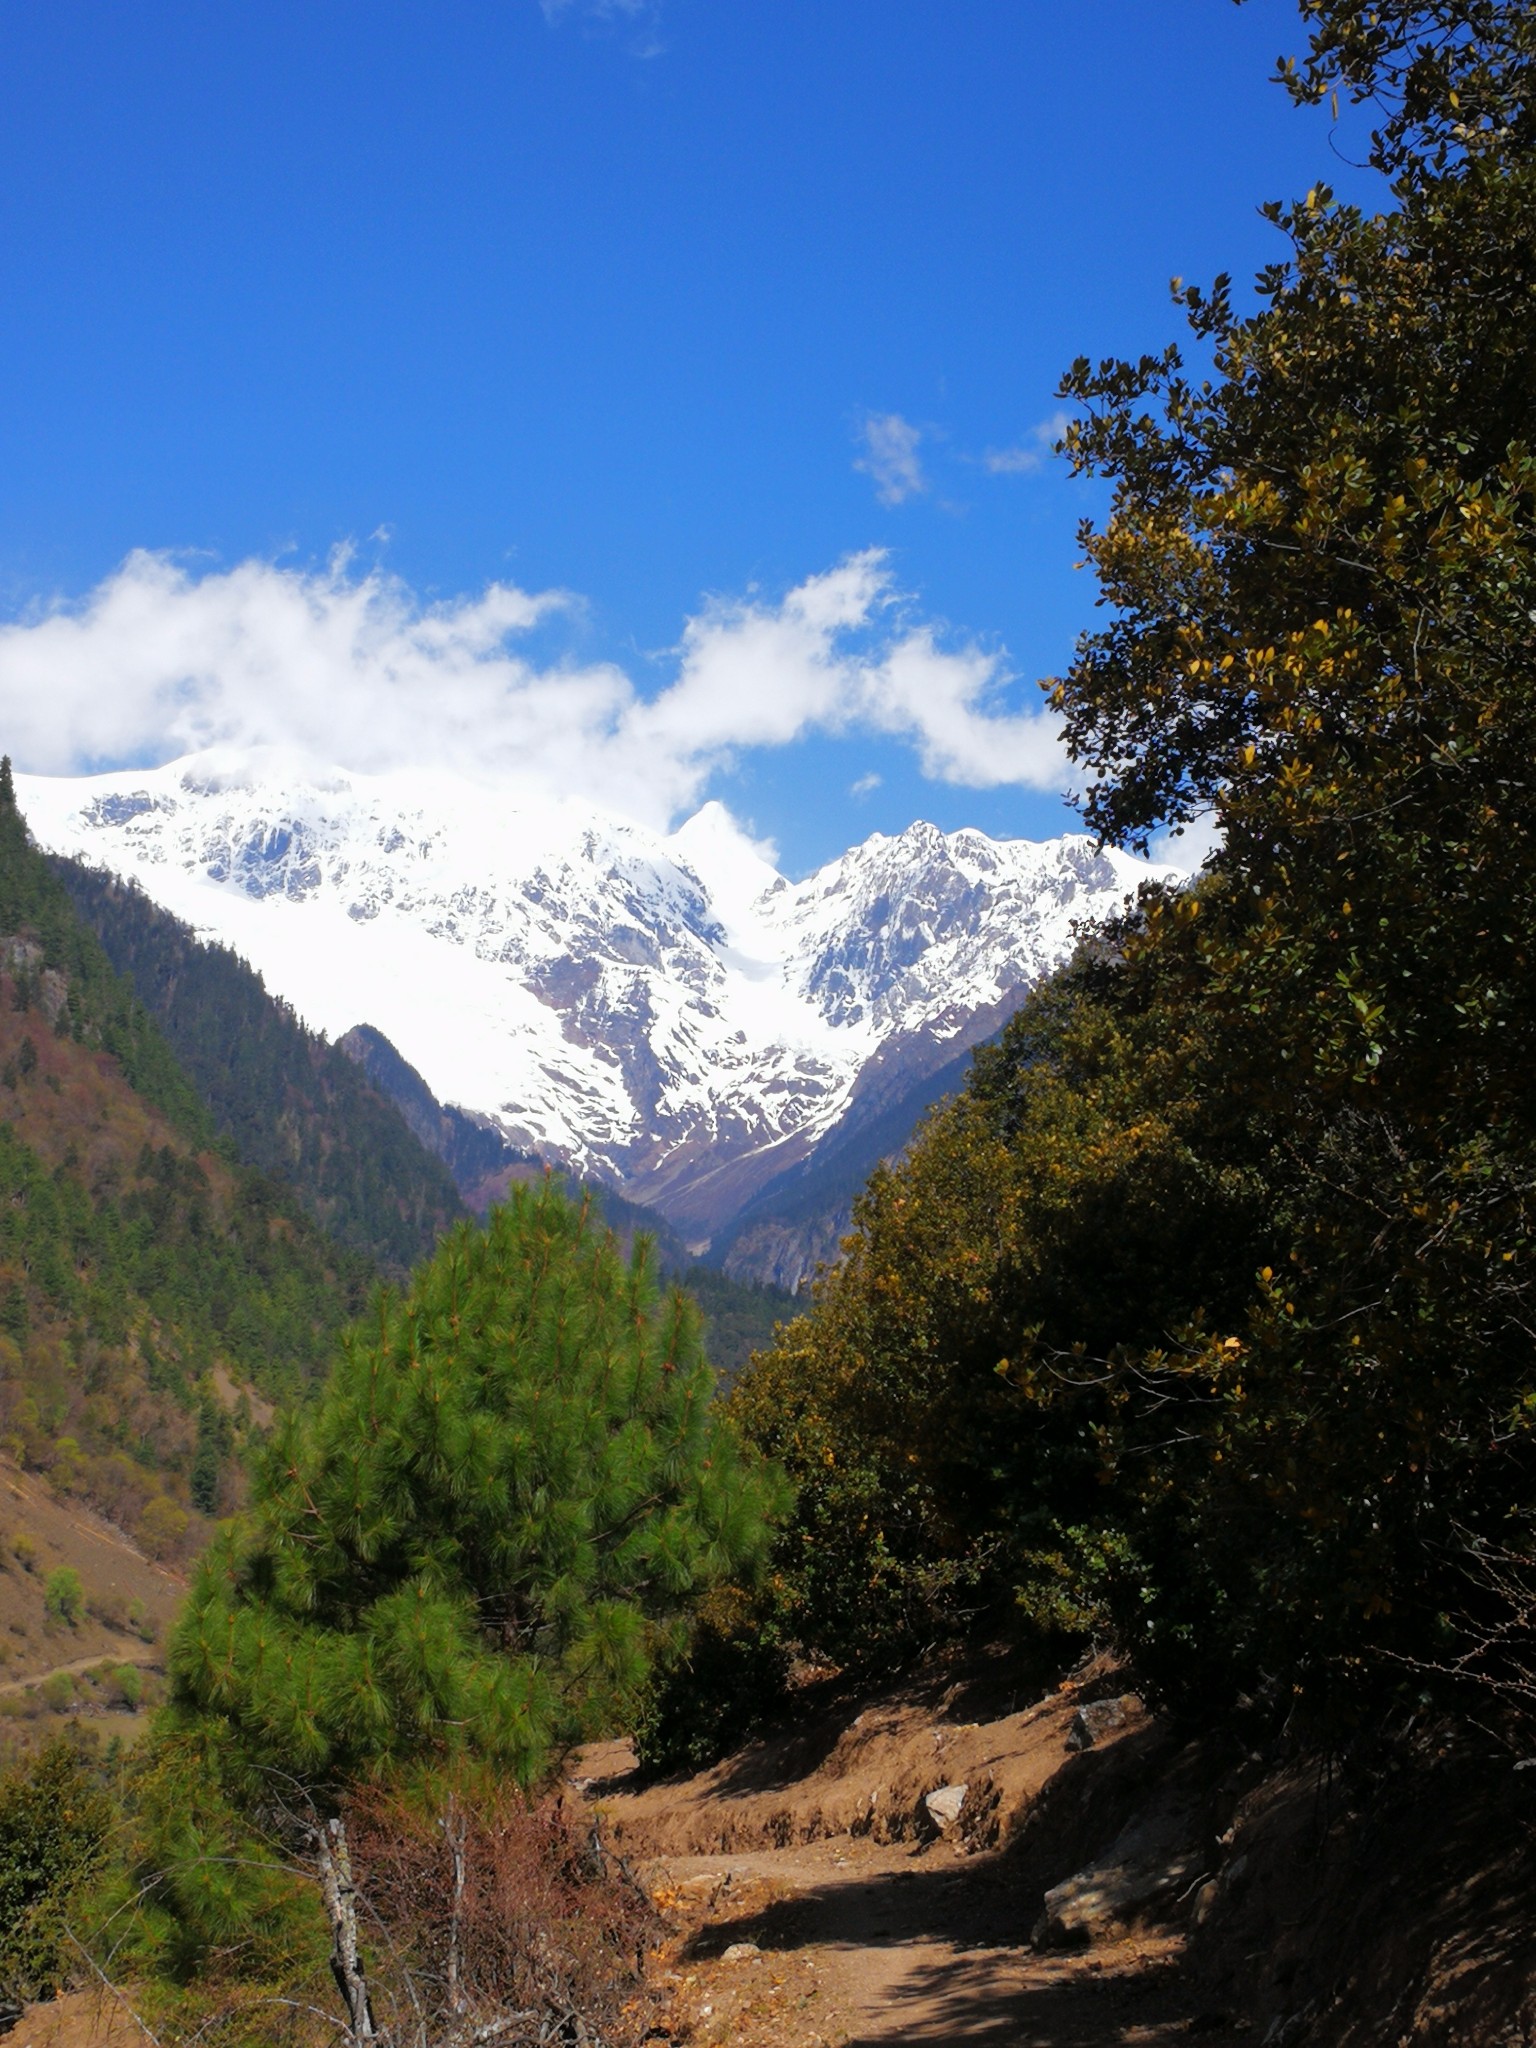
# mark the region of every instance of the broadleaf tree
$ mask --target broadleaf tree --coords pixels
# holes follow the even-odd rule
[[[1252,1308],[1199,1361],[1212,1397],[1210,1510],[1231,1609],[1296,1687],[1361,1699],[1361,1668],[1391,1675],[1449,1660],[1459,1633],[1494,1627],[1476,1613],[1481,1552],[1536,1544],[1536,1399],[1532,1065],[1536,1052],[1536,789],[1529,771],[1536,726],[1536,13],[1511,0],[1302,0],[1309,47],[1279,75],[1300,102],[1336,94],[1371,110],[1380,205],[1341,205],[1323,185],[1267,214],[1288,244],[1244,310],[1225,281],[1181,291],[1196,350],[1074,368],[1063,386],[1081,414],[1066,438],[1077,467],[1113,479],[1110,517],[1083,535],[1107,614],[1055,691],[1097,829],[1130,842],[1209,809],[1221,831],[1201,890],[1152,912],[1143,955],[1204,1019],[1227,1091],[1273,1124],[1266,1175],[1281,1228],[1254,1284]]]
[[[1109,1612],[1150,1684],[1194,1709],[1246,1697],[1305,1709],[1342,1736],[1434,1678],[1475,1679],[1527,1712],[1536,1660],[1536,1095],[1536,331],[1536,12],[1511,0],[1303,0],[1310,46],[1280,77],[1303,102],[1334,93],[1374,110],[1375,203],[1343,206],[1322,186],[1269,212],[1282,248],[1245,303],[1227,280],[1177,291],[1193,340],[1135,361],[1079,362],[1066,378],[1069,457],[1113,486],[1107,518],[1082,530],[1103,613],[1054,691],[1094,829],[1127,844],[1212,813],[1217,845],[1197,886],[1144,901],[1133,919],[1026,1011],[860,1213],[856,1246],[815,1307],[741,1383],[743,1423],[805,1480],[772,1584],[802,1633],[868,1638],[883,1609],[828,1588],[828,1559],[880,1586],[916,1583],[957,1554],[1017,1575],[1027,1611],[1070,1621]],[[884,1512],[840,1512],[855,1482]]]

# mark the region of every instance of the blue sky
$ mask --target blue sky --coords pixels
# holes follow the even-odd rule
[[[1041,455],[1060,371],[1076,354],[1141,353],[1175,332],[1168,276],[1247,275],[1278,252],[1256,206],[1323,178],[1360,189],[1330,145],[1327,116],[1296,114],[1267,75],[1301,39],[1294,7],[1276,0],[716,0],[565,0],[271,0],[241,8],[204,0],[0,0],[0,601],[13,651],[49,604],[83,605],[135,550],[172,551],[186,586],[256,560],[317,590],[337,543],[353,544],[352,579],[378,564],[395,609],[477,597],[492,583],[576,593],[581,603],[541,614],[518,641],[527,661],[586,673],[617,664],[642,701],[676,685],[679,640],[712,600],[769,615],[787,593],[864,550],[885,550],[879,629],[986,656],[1017,713],[1092,614],[1073,529],[1098,498]],[[1037,835],[1071,822],[1050,788],[974,784],[963,748],[944,764],[910,719],[823,718],[802,737],[727,735],[687,788],[715,790],[797,870],[913,817]],[[117,672],[99,663],[64,735],[22,717],[17,694],[45,671],[0,663],[0,703],[26,765],[54,769],[174,752],[169,728],[106,715]]]

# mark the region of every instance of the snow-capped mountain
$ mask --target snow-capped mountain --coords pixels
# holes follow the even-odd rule
[[[243,954],[309,1023],[335,1037],[364,1022],[383,1032],[443,1100],[492,1117],[512,1142],[654,1204],[699,1239],[894,1084],[940,1068],[997,1026],[1032,983],[1066,955],[1074,921],[1115,909],[1153,869],[1077,835],[1034,844],[916,824],[895,838],[876,835],[798,884],[784,879],[715,803],[666,837],[576,802],[514,798],[435,774],[295,776],[278,762],[207,755],[157,768],[78,779],[17,777],[18,798],[39,843],[134,879],[155,902]]]

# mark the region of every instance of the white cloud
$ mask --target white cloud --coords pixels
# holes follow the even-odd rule
[[[313,769],[441,768],[511,790],[579,794],[623,814],[663,827],[699,801],[709,781],[746,749],[782,747],[818,734],[872,732],[906,740],[930,777],[963,786],[1061,788],[1067,767],[1049,710],[1011,711],[1003,700],[1009,679],[998,656],[974,646],[944,647],[933,629],[901,618],[883,555],[870,550],[802,583],[777,602],[717,602],[686,623],[670,679],[647,695],[613,663],[535,662],[517,650],[516,636],[570,608],[564,593],[529,594],[502,583],[447,603],[421,604],[403,583],[377,569],[358,574],[344,553],[312,571],[256,560],[198,575],[168,555],[138,552],[79,603],[56,605],[0,628],[0,742],[26,771],[54,774],[161,761],[213,746],[279,749]]]
[[[870,771],[854,781],[849,788],[849,795],[858,798],[870,794],[882,785],[884,779],[878,772]]]
[[[656,0],[540,0],[541,9],[547,21],[553,23],[572,13],[583,15],[599,20],[609,20],[649,15],[656,11]]]
[[[1059,411],[1031,428],[1021,442],[1007,448],[987,450],[982,459],[984,467],[991,473],[1010,475],[1029,473],[1041,467],[1065,433],[1072,416],[1064,411]]]
[[[1149,857],[1153,863],[1175,867],[1183,875],[1192,876],[1198,872],[1207,858],[1223,844],[1223,833],[1214,811],[1204,811],[1181,828],[1171,828],[1153,837],[1149,845]]]
[[[635,36],[626,44],[633,55],[649,58],[660,55],[665,47],[661,38],[661,0],[539,0],[547,24],[553,27],[568,17],[578,18],[587,24],[589,30],[635,30]]]
[[[923,431],[897,413],[869,414],[862,422],[858,433],[865,452],[855,461],[854,468],[872,477],[880,503],[893,506],[925,491],[927,484],[918,452]]]

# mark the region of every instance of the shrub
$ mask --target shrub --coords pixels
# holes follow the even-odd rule
[[[637,1752],[644,1768],[658,1772],[702,1769],[735,1746],[783,1701],[789,1658],[763,1607],[738,1588],[726,1588],[706,1599],[695,1624],[687,1653],[661,1675],[646,1701],[635,1730]]]
[[[37,1757],[15,1765],[0,1780],[0,1995],[28,2001],[53,1995],[65,1980],[69,1963],[66,1915],[80,1887],[99,1865],[112,1819],[111,1806],[75,1746],[63,1736],[48,1744]]]
[[[54,1671],[43,1680],[40,1689],[42,1700],[49,1711],[55,1714],[65,1713],[75,1702],[77,1690],[74,1676],[66,1671]]]
[[[176,1555],[184,1546],[190,1527],[190,1516],[166,1495],[160,1494],[150,1500],[139,1518],[135,1533],[141,1546],[150,1557],[160,1561]]]
[[[659,1931],[654,1908],[644,1892],[606,1858],[589,1829],[579,1827],[555,1798],[532,1805],[506,1782],[468,1783],[421,1804],[384,1792],[368,1793],[347,1815],[358,1885],[392,1960],[380,1971],[375,1997],[426,2019],[426,2036],[471,2029],[513,2011],[537,2015],[539,2038],[639,2042],[653,2013],[643,1995],[641,1965],[645,1949]]]
[[[136,1665],[120,1664],[112,1669],[110,1685],[120,1703],[129,1711],[136,1711],[142,1702],[144,1691],[144,1674]]]
[[[49,1574],[44,1585],[44,1597],[45,1609],[50,1619],[57,1623],[73,1627],[77,1626],[85,1608],[84,1588],[78,1572],[70,1566],[61,1566]]]

